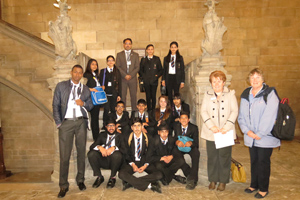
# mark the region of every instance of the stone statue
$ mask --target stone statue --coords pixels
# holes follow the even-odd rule
[[[55,47],[55,51],[58,60],[64,59],[69,60],[74,60],[76,55],[76,51],[77,51],[76,45],[72,37],[72,27],[70,18],[67,14],[68,10],[72,8],[67,4],[67,0],[57,0],[58,4],[54,2],[54,6],[60,9],[60,15],[55,22],[50,21],[49,24],[49,34],[48,32],[49,37],[53,40]]]
[[[220,50],[223,50],[222,41],[223,34],[227,31],[227,27],[223,26],[224,16],[220,19],[217,15],[215,11],[215,5],[220,3],[214,0],[206,0],[208,1],[204,4],[208,7],[208,11],[205,15],[203,21],[203,28],[205,33],[205,37],[203,41],[202,42],[202,48],[203,52],[202,57],[204,58],[208,58],[221,57]]]

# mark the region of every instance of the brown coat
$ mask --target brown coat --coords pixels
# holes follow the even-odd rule
[[[201,108],[201,114],[204,124],[203,122],[201,133],[201,138],[211,141],[215,141],[214,140],[213,132],[209,129],[215,126],[219,128],[224,128],[228,130],[234,130],[234,136],[236,139],[235,128],[235,122],[238,115],[238,106],[234,90],[230,90],[225,86],[222,95],[219,101],[217,99],[213,90],[214,89],[209,89],[204,95]]]

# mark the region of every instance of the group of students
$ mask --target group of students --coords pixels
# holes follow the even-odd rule
[[[139,74],[139,78],[144,84],[147,106],[147,110],[150,111],[155,110],[157,97],[156,96],[158,84],[158,80],[162,75],[162,80],[161,84],[166,88],[166,92],[169,100],[173,104],[172,100],[175,94],[179,93],[179,89],[184,87],[185,75],[183,58],[180,54],[178,48],[178,43],[174,41],[170,43],[170,49],[168,55],[164,58],[163,67],[160,58],[154,55],[154,45],[150,44],[146,47],[147,56],[143,57],[139,62],[139,55],[131,49],[132,47],[132,41],[129,37],[123,40],[124,50],[118,53],[116,59],[111,55],[106,57],[107,67],[99,71],[98,62],[94,59],[90,59],[87,64],[85,72],[83,76],[87,79],[86,85],[89,87],[90,91],[96,91],[95,86],[101,86],[106,93],[108,99],[107,103],[103,105],[104,109],[103,115],[103,119],[107,118],[108,114],[115,111],[116,103],[121,100],[126,104],[127,89],[130,93],[131,107],[132,111],[137,111],[137,107],[135,107],[137,100],[137,74]],[[91,127],[94,141],[99,133],[99,117],[100,105],[97,105],[90,111],[91,115]],[[103,121],[103,129],[105,126],[105,121]]]
[[[190,122],[189,116],[189,112],[182,111],[179,116],[178,122],[172,128],[170,123],[162,119],[150,122],[150,114],[144,109],[147,108],[145,99],[139,99],[137,105],[138,111],[131,113],[131,119],[128,118],[128,112],[124,110],[124,103],[121,101],[117,102],[116,113],[111,113],[105,123],[105,131],[100,132],[95,142],[92,144],[88,153],[88,158],[95,176],[97,177],[93,185],[94,189],[98,187],[104,182],[104,178],[101,173],[101,168],[112,170],[107,184],[107,188],[111,188],[115,186],[116,180],[116,174],[119,170],[119,177],[123,182],[123,191],[131,187],[144,191],[148,188],[156,192],[161,193],[160,180],[163,185],[167,185],[174,179],[181,183],[186,184],[186,189],[190,190],[194,189],[197,184],[198,179],[199,159],[200,155],[199,148],[199,138],[198,127]],[[192,164],[191,168],[186,162],[184,158],[184,154],[189,154],[192,160]],[[191,139],[191,141],[184,143],[178,139],[178,136],[185,136]],[[137,172],[141,173],[145,171],[147,175],[139,177],[132,175]],[[182,169],[185,176],[175,175],[178,169]],[[180,147],[190,147],[190,151],[180,151]],[[160,97],[167,100],[166,96]],[[131,128],[124,128],[129,125]],[[120,120],[116,121],[120,115]],[[153,128],[151,133],[149,128]]]
[[[116,174],[119,170],[119,178],[123,180],[123,190],[132,187],[141,190],[151,189],[157,192],[162,192],[158,181],[167,186],[172,179],[186,184],[186,189],[192,190],[196,187],[198,179],[199,161],[200,156],[198,127],[190,122],[189,115],[189,106],[183,102],[178,90],[184,86],[184,67],[183,60],[178,51],[178,45],[175,41],[170,44],[170,50],[164,61],[164,69],[158,64],[160,60],[153,56],[153,45],[148,45],[146,50],[148,54],[137,66],[139,60],[136,53],[131,50],[132,41],[128,38],[123,41],[125,50],[117,54],[117,66],[115,66],[115,60],[113,56],[107,56],[107,67],[102,69],[99,74],[97,61],[92,59],[88,63],[85,74],[81,65],[75,65],[71,71],[71,79],[58,83],[54,91],[53,104],[53,116],[59,132],[60,170],[60,191],[57,197],[61,198],[65,196],[69,189],[68,176],[69,163],[74,137],[77,151],[77,166],[78,170],[76,181],[80,190],[87,189],[84,183],[86,135],[88,111],[91,115],[93,137],[94,141],[88,154],[88,158],[96,177],[93,187],[99,187],[104,180],[100,168],[111,169],[111,175],[107,184],[108,189],[114,187],[116,180]],[[211,73],[209,79],[211,87],[205,92],[201,107],[201,115],[203,123],[200,137],[206,140],[208,178],[210,183],[208,188],[213,191],[219,182],[217,190],[223,191],[230,178],[230,165],[232,146],[216,149],[214,142],[214,133],[226,134],[231,130],[235,131],[235,122],[237,117],[241,130],[244,134],[245,145],[249,147],[251,163],[251,186],[245,189],[245,193],[252,193],[259,190],[255,195],[256,198],[265,198],[268,194],[270,171],[270,159],[273,148],[280,146],[280,140],[274,137],[271,133],[275,121],[278,108],[278,98],[273,88],[268,87],[264,82],[263,72],[257,68],[249,72],[248,79],[251,86],[244,91],[241,96],[241,103],[239,113],[235,95],[235,91],[225,87],[226,75],[221,71],[215,71]],[[104,132],[99,133],[99,106],[92,106],[91,93],[95,86],[102,86],[108,97],[108,101],[104,106]],[[136,101],[136,91],[137,83],[136,74],[138,70],[145,81],[147,101],[143,99]],[[168,96],[159,96],[156,108],[156,91],[158,83],[158,79],[162,74],[162,85],[167,87]],[[127,87],[130,88],[132,112],[129,119],[129,113],[125,111]],[[183,154],[189,154],[192,162],[190,167],[183,158]],[[185,177],[174,176],[178,169],[182,169]],[[136,172],[141,173],[145,171],[148,175],[141,177],[132,176]],[[89,81],[84,85],[79,82],[84,75]],[[153,78],[146,78],[149,74]]]

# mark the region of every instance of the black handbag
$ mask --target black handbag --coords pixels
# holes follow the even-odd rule
[[[167,95],[166,86],[163,86],[161,83],[161,95]]]
[[[138,77],[139,83],[140,92],[145,92],[144,82],[142,77],[140,76]]]

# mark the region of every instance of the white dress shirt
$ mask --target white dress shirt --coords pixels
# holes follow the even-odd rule
[[[78,97],[78,89],[79,87],[82,93],[83,85],[81,83],[75,84],[70,80],[72,85],[73,85],[70,93],[68,101],[68,105],[66,113],[65,118],[72,119],[73,117],[73,109],[75,108],[76,117],[80,117],[83,116],[81,110],[80,106],[76,104],[75,100],[79,99],[80,98],[80,94]],[[75,90],[75,92],[72,91],[74,91],[74,87],[76,87]]]

